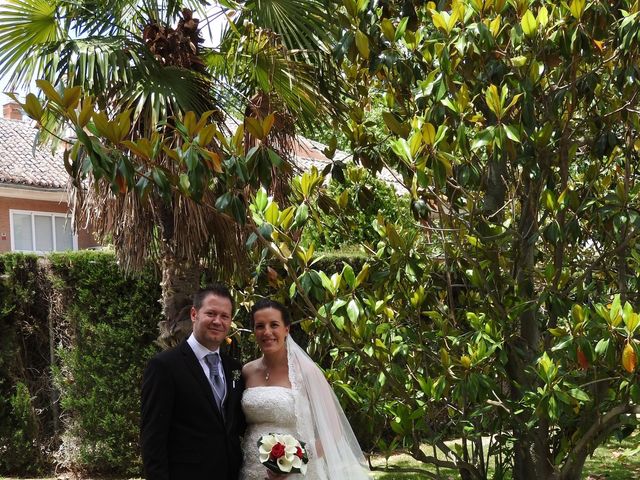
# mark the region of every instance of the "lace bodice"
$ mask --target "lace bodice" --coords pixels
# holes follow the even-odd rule
[[[257,442],[262,435],[273,433],[287,433],[302,441],[309,442],[299,431],[302,418],[308,418],[308,410],[301,407],[295,390],[283,387],[263,386],[246,389],[242,399],[242,406],[247,422],[247,430],[243,439],[243,448],[244,462],[240,480],[263,480],[266,475],[266,467],[259,463]],[[318,462],[324,461],[314,456],[313,448],[309,448],[309,461],[307,473],[303,478],[307,480],[323,480],[327,477],[320,473]],[[291,476],[292,480],[298,476]]]
[[[265,386],[250,388],[245,390],[242,400],[242,407],[248,424],[265,426],[273,425],[277,427],[295,429],[296,425],[295,413],[295,404],[293,390],[282,387],[273,387]]]

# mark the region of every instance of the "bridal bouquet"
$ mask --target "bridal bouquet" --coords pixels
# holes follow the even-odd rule
[[[289,434],[275,434],[271,433],[261,437],[257,443],[259,450],[260,462],[273,472],[279,474],[300,473],[304,475],[307,469],[308,458],[304,442],[299,441]]]

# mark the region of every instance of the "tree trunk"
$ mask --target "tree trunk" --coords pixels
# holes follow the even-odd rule
[[[539,201],[543,184],[542,178],[531,179],[530,173],[525,167],[521,177],[523,187],[520,197],[521,215],[518,231],[519,235],[517,247],[516,263],[514,269],[518,298],[530,305],[520,315],[520,335],[517,343],[511,346],[510,357],[519,362],[509,370],[512,383],[512,397],[516,402],[521,400],[523,391],[529,391],[535,387],[536,377],[527,371],[527,367],[531,366],[540,352],[541,342],[541,331],[535,304],[534,268],[536,248],[534,239],[539,235],[538,216]],[[549,458],[548,430],[542,421],[535,430],[526,429],[525,425],[528,419],[523,417],[513,429],[517,439],[514,446],[514,480],[537,480],[549,478],[554,470]]]
[[[164,348],[169,348],[176,345],[190,334],[192,326],[190,316],[190,308],[192,304],[192,295],[199,288],[200,272],[198,266],[193,266],[185,259],[176,258],[167,247],[161,260],[162,276],[161,284],[162,292],[162,297],[161,301],[165,320],[159,322],[159,334],[158,343]]]

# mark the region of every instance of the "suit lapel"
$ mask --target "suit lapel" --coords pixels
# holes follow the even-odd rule
[[[181,351],[188,369],[195,378],[200,386],[202,391],[205,396],[208,403],[211,407],[218,419],[223,422],[222,416],[217,407],[211,386],[195,354],[186,341],[181,344]]]

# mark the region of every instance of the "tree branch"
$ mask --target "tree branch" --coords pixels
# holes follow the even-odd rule
[[[640,405],[622,404],[613,408],[604,415],[597,418],[590,428],[585,432],[568,455],[568,457],[560,472],[559,479],[567,479],[571,478],[573,466],[577,464],[582,464],[586,458],[597,446],[596,439],[613,429],[619,424],[619,417],[624,414],[629,413],[640,414]]]

